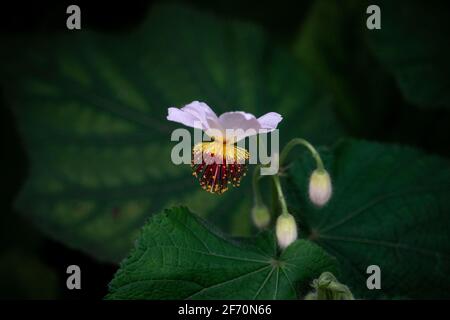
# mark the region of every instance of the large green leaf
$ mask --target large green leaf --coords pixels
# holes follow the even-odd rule
[[[299,298],[301,293],[308,289],[309,283],[323,272],[336,270],[336,261],[318,246],[307,240],[297,240],[278,256],[275,237],[270,233],[263,233],[254,239],[241,240],[231,239],[207,227],[204,222],[183,207],[168,210],[153,216],[145,226],[130,257],[126,259],[110,284],[110,293],[107,298],[112,299],[290,299]]]
[[[280,128],[282,141],[299,134],[321,143],[331,142],[341,133],[333,114],[329,97],[322,94],[292,57],[274,46],[259,28],[245,23],[222,21],[213,16],[177,6],[160,6],[153,8],[147,20],[138,29],[126,34],[106,35],[85,30],[10,39],[7,50],[2,51],[5,73],[2,78],[7,100],[14,112],[30,161],[29,177],[17,202],[19,210],[28,215],[47,233],[73,247],[80,248],[101,259],[119,261],[128,251],[141,226],[150,214],[173,203],[184,203],[228,231],[248,235],[250,227],[251,192],[247,178],[240,189],[229,190],[224,196],[211,195],[200,189],[187,165],[175,166],[170,160],[171,147],[176,143],[170,141],[171,130],[179,125],[165,121],[168,106],[180,106],[193,100],[207,101],[218,113],[240,109],[260,115],[275,110],[285,116]]]
[[[450,79],[449,75],[450,65],[450,44],[448,37],[450,32],[449,5],[447,1],[422,1],[418,0],[388,1],[378,1],[381,11],[381,30],[368,31],[369,38],[374,53],[385,66],[395,76],[404,95],[408,101],[420,107],[450,107]]]
[[[289,199],[292,211],[296,213],[302,223],[303,235],[319,244],[341,262],[342,270],[341,280],[348,285],[357,298],[372,297],[446,298],[450,297],[450,162],[406,147],[390,146],[360,141],[344,141],[330,151],[322,150],[333,181],[334,194],[329,203],[323,209],[318,209],[311,205],[307,195],[308,178],[314,166],[306,153],[291,167],[288,181]],[[368,290],[366,286],[366,268],[370,265],[378,265],[381,269],[381,290]]]

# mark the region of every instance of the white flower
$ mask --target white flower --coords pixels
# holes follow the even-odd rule
[[[281,115],[275,112],[270,112],[258,118],[249,113],[239,111],[227,112],[217,116],[213,110],[204,102],[194,101],[181,108],[169,108],[167,119],[191,127],[202,130],[215,141],[209,142],[202,142],[195,145],[193,149],[193,158],[192,163],[193,173],[199,180],[202,187],[206,190],[213,193],[222,193],[227,190],[230,183],[234,186],[239,186],[240,180],[245,174],[246,168],[245,161],[249,159],[248,151],[235,145],[235,143],[247,137],[261,133],[266,133],[275,130],[282,119]]]
[[[275,130],[282,119],[281,115],[275,112],[270,112],[258,118],[249,113],[239,111],[227,112],[217,116],[211,108],[205,103],[197,101],[193,101],[180,109],[176,108],[169,108],[167,119],[176,122],[205,131],[210,136],[217,140],[224,141],[228,143],[234,143],[246,137],[260,133],[269,132]]]
[[[331,197],[332,193],[332,186],[330,176],[326,170],[319,170],[315,169],[311,175],[309,185],[309,197],[312,203],[320,207],[324,205],[328,202]]]

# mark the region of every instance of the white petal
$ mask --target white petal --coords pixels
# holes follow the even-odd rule
[[[249,113],[242,112],[238,111],[233,111],[235,112],[226,112],[219,116],[219,119],[224,129],[230,129],[241,128],[241,126],[244,122],[249,121],[253,119],[256,119],[255,116]]]
[[[275,130],[282,119],[281,115],[275,112],[270,112],[264,115],[257,119],[252,114],[243,112],[229,112],[222,114],[219,118],[223,128],[226,130],[235,130],[239,129],[240,132],[236,132],[233,136],[234,141],[238,141],[243,139],[246,137],[258,134],[258,133],[269,132]]]
[[[205,103],[197,101],[194,101],[189,104],[185,105],[181,110],[182,110],[195,116],[200,119],[201,119],[201,121],[206,123],[207,122],[207,118],[216,118],[217,120],[217,116],[211,108]]]
[[[181,110],[177,108],[168,108],[168,113],[167,120],[168,120],[180,123],[185,125],[189,127],[193,127],[199,129],[203,129],[203,127],[201,121],[196,117],[191,114]]]
[[[194,101],[180,109],[176,108],[168,108],[168,114],[167,119],[176,122],[181,123],[187,126],[205,130],[209,129],[210,127],[209,123],[213,123],[218,122],[217,116],[211,108],[207,104],[198,101]]]
[[[258,134],[260,129],[262,129],[260,124],[254,115],[248,113],[236,111],[237,112],[228,112],[220,115],[219,120],[223,128],[226,132],[227,136],[227,140],[233,140],[229,142],[236,142],[245,138],[249,136]]]
[[[258,120],[260,124],[263,129],[267,129],[267,131],[271,131],[277,128],[278,125],[282,120],[283,119],[281,115],[275,112],[270,112],[258,118]]]
[[[223,141],[223,140],[225,136],[225,131],[222,126],[219,120],[219,118],[215,117],[207,117],[207,121],[208,127],[205,131],[208,136],[213,137],[217,140],[219,140]]]

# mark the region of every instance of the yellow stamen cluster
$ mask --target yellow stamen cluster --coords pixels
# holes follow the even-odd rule
[[[205,190],[212,193],[221,194],[228,190],[228,184],[231,184],[235,187],[239,187],[241,178],[246,174],[246,162],[249,158],[248,151],[233,144],[227,144],[220,141],[214,141],[210,142],[204,142],[196,144],[193,149],[193,157],[191,165],[193,171],[193,175],[198,178],[201,186]]]

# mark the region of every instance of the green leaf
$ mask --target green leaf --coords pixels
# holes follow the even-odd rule
[[[175,166],[170,159],[171,148],[177,143],[170,141],[171,130],[182,126],[166,120],[167,108],[199,100],[207,102],[218,113],[240,109],[259,115],[269,111],[276,111],[283,115],[281,139],[285,140],[299,134],[320,143],[329,143],[342,133],[335,120],[330,99],[320,91],[293,57],[272,44],[260,28],[245,23],[220,20],[213,16],[183,7],[169,5],[154,7],[146,21],[135,31],[115,35],[95,33],[87,30],[13,38],[2,54],[7,72],[2,78],[8,105],[13,109],[30,161],[29,177],[17,202],[17,207],[48,234],[73,247],[83,249],[101,260],[120,261],[128,252],[142,225],[150,214],[173,204],[183,203],[227,231],[242,235],[250,233],[251,190],[248,177],[239,189],[230,190],[223,196],[212,195],[201,190],[188,165]]]
[[[403,94],[408,101],[417,106],[427,108],[450,108],[450,79],[448,75],[450,68],[450,44],[448,37],[450,30],[450,21],[448,17],[449,7],[447,2],[443,1],[404,1],[378,1],[381,11],[381,29],[367,32],[374,53],[387,69],[394,75]]]
[[[310,202],[307,194],[308,179],[313,169],[313,163],[308,155],[304,154],[289,171],[288,187],[290,208],[302,223],[299,228],[304,230],[304,236],[316,242],[339,260],[342,270],[339,279],[346,284],[357,298],[389,297],[398,296],[414,298],[449,298],[450,276],[450,166],[449,161],[405,147],[391,146],[361,141],[348,140],[338,144],[330,151],[322,150],[326,167],[330,172],[333,183],[334,193],[329,203],[322,209],[315,208]],[[366,272],[368,265],[378,265],[381,269],[381,290],[367,290],[366,281],[369,276]]]
[[[130,257],[122,262],[121,267],[110,284],[110,292],[107,299],[291,299],[298,298],[301,292],[308,288],[310,281],[317,277],[324,271],[336,270],[335,260],[316,245],[306,240],[297,240],[278,256],[275,236],[269,233],[260,234],[257,238],[243,240],[231,239],[209,228],[202,220],[191,213],[184,207],[169,209],[153,216],[145,226]]]

